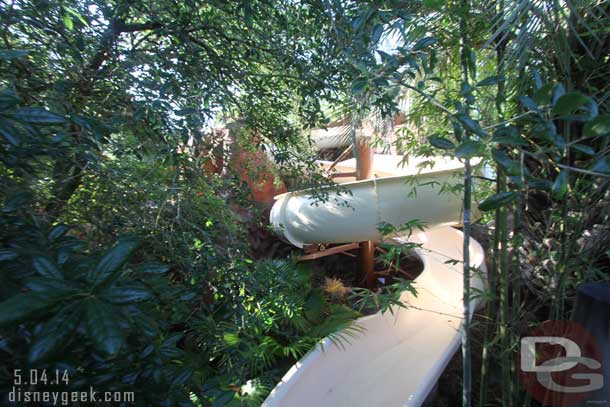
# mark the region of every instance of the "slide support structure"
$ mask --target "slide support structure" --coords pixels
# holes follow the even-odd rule
[[[356,143],[357,152],[356,156],[357,160],[357,180],[365,180],[374,178],[373,166],[374,154],[373,150],[370,145],[369,140],[365,138],[359,138]],[[375,277],[375,246],[373,241],[365,241],[360,243],[359,259],[360,269],[367,288],[374,288],[376,284]]]

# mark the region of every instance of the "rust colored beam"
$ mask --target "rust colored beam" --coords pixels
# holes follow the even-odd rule
[[[357,150],[357,176],[358,180],[364,180],[374,178],[373,167],[374,154],[373,150],[370,145],[369,140],[365,139],[359,139],[356,146]]]
[[[357,152],[356,156],[357,160],[357,180],[363,180],[374,178],[373,165],[374,153],[367,138],[357,138],[356,145]],[[360,242],[359,261],[360,259],[360,269],[367,287],[371,289],[375,287],[376,283],[375,273],[374,269],[375,265],[375,246],[373,241]]]
[[[375,255],[374,257],[375,247],[373,241],[364,241],[359,244],[360,251],[359,252],[359,257],[360,269],[365,278],[364,279],[368,288],[374,288],[376,284],[375,273],[374,269],[375,261]]]
[[[320,251],[322,246],[317,244],[304,244],[302,249],[306,254],[313,253],[319,251]]]
[[[298,257],[297,261],[304,261],[313,260],[346,251],[355,249],[359,247],[359,243],[351,243],[337,246],[327,249],[322,250],[312,253],[308,254]]]

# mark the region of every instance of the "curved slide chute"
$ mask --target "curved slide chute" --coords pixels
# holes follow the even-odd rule
[[[460,224],[462,219],[461,194],[442,193],[448,185],[460,182],[454,177],[463,172],[463,164],[453,160],[437,159],[435,166],[424,168],[415,160],[405,167],[397,166],[402,157],[375,156],[375,174],[383,178],[344,183],[343,187],[352,191],[351,195],[337,195],[331,190],[328,201],[315,205],[307,190],[279,195],[271,213],[270,220],[278,234],[297,247],[312,243],[343,243],[382,239],[376,228],[381,221],[397,226],[414,218],[426,222],[429,228],[411,235],[395,237],[388,241],[403,244],[409,241],[421,244],[416,251],[423,263],[424,269],[414,282],[418,294],[402,293],[401,300],[408,308],[393,308],[392,312],[380,313],[358,319],[355,323],[364,330],[343,347],[335,346],[328,337],[290,369],[264,402],[266,407],[353,406],[422,406],[445,368],[460,345],[460,329],[463,319],[463,270],[462,261],[463,234],[450,226]],[[471,282],[473,289],[483,290],[486,273],[483,249],[475,240],[470,241],[470,256],[472,269]],[[349,160],[336,164],[339,171],[355,169],[355,161]],[[472,299],[471,311],[477,306],[477,300]]]

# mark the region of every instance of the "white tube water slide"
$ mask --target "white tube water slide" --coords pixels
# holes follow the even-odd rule
[[[460,345],[461,338],[460,329],[463,319],[462,233],[449,226],[461,224],[463,210],[460,194],[442,193],[448,186],[461,183],[456,176],[463,172],[463,163],[438,157],[434,166],[421,168],[422,160],[412,160],[404,167],[398,165],[403,157],[389,156],[374,156],[374,173],[381,178],[345,183],[346,179],[337,179],[352,195],[339,195],[330,190],[327,201],[316,205],[307,190],[279,195],[270,215],[271,223],[279,235],[296,247],[316,243],[343,243],[383,239],[376,227],[382,221],[397,226],[416,218],[429,225],[425,232],[414,232],[410,238],[399,236],[388,241],[400,244],[409,241],[422,244],[416,251],[424,266],[423,271],[414,281],[417,297],[406,291],[400,298],[407,307],[360,318],[354,322],[364,330],[343,347],[339,347],[326,338],[291,368],[262,404],[268,407],[333,407],[422,406],[434,388],[440,376]],[[471,283],[473,289],[483,290],[486,273],[483,250],[477,241],[470,240],[470,256],[472,268]],[[353,159],[338,163],[338,172],[354,172],[356,163]],[[477,306],[477,300],[472,299],[471,311]]]

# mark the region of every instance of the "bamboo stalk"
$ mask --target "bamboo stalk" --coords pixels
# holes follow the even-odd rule
[[[471,315],[470,302],[471,291],[470,282],[470,255],[471,213],[472,171],[469,158],[466,158],[464,168],[464,187],[463,246],[463,324],[462,345],[463,365],[462,378],[463,382],[462,387],[462,403],[463,407],[470,407],[472,404],[472,377],[471,354],[471,328],[470,319]],[[469,52],[467,26],[467,21],[470,5],[468,0],[462,0],[461,4],[462,12],[460,23],[461,47],[460,58],[462,73],[462,86],[467,87],[469,80],[469,72],[467,54]],[[470,137],[469,132],[465,131],[464,136],[466,142]],[[465,113],[469,114],[469,105],[466,101],[465,108]]]

